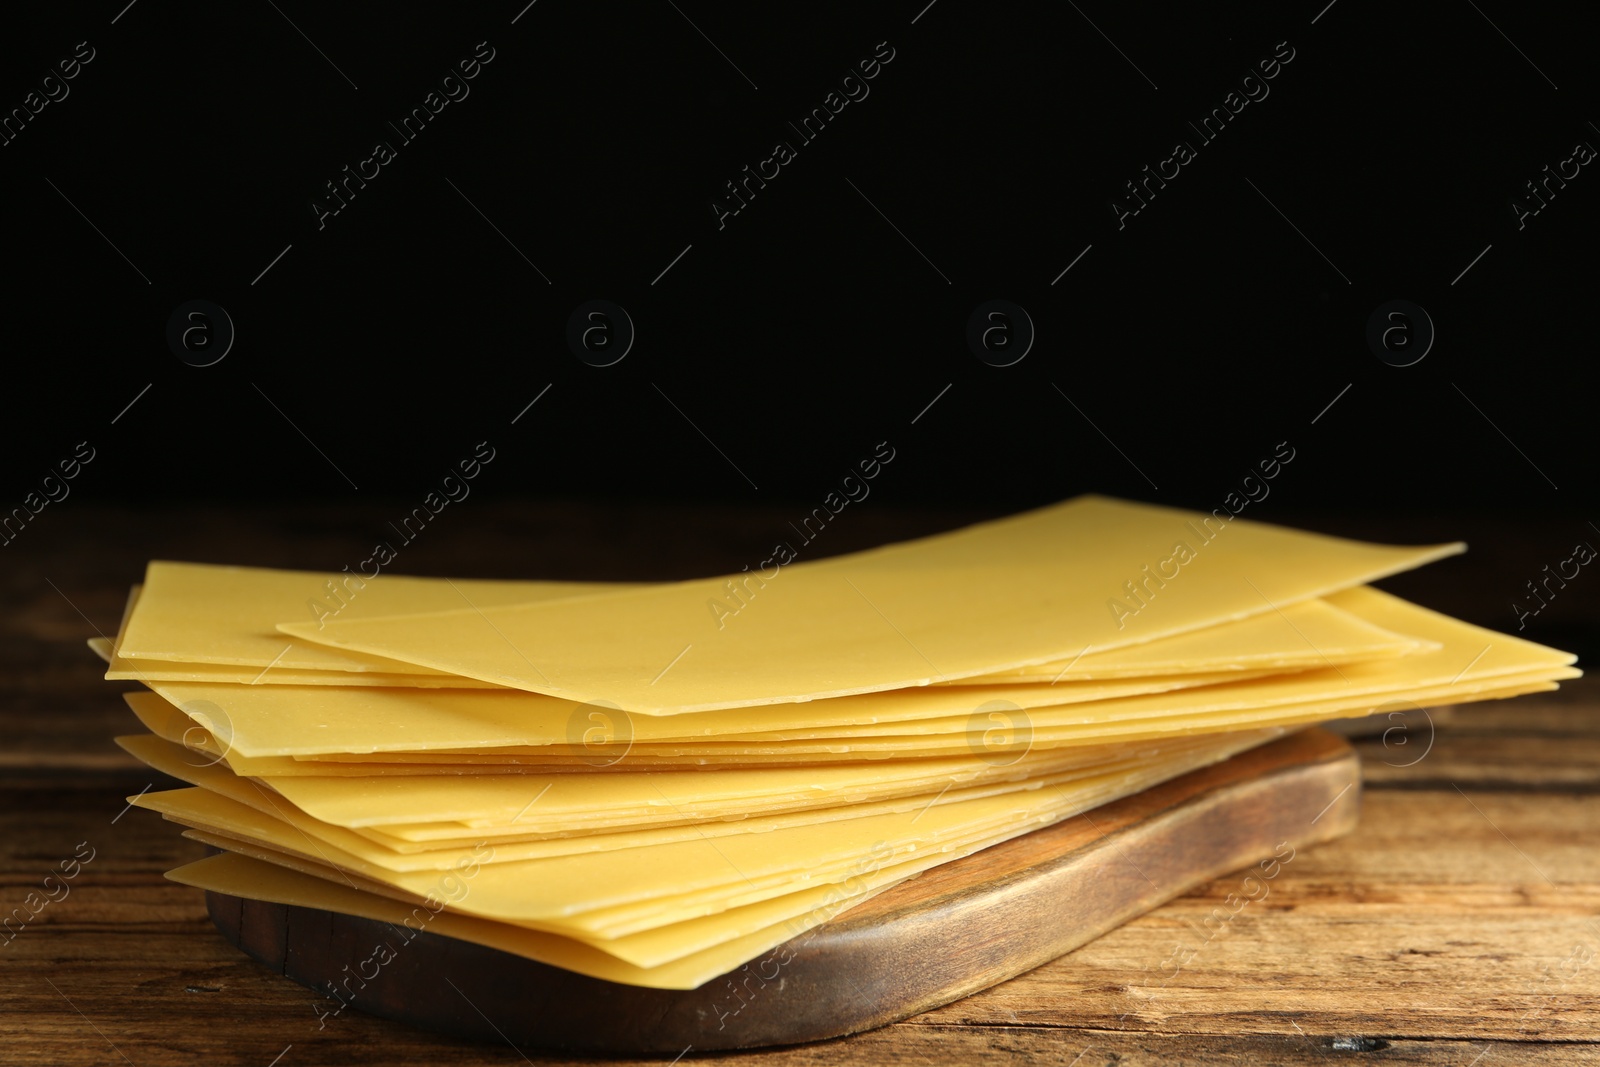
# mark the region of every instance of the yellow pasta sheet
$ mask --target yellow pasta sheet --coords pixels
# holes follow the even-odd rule
[[[466,762],[450,763],[437,761],[429,754],[413,755],[410,760],[378,763],[315,763],[282,756],[247,757],[231,746],[226,717],[214,716],[215,710],[197,706],[192,707],[198,719],[191,717],[153,691],[133,691],[122,694],[124,699],[141,723],[155,735],[171,742],[188,746],[206,755],[201,762],[214,758],[225,762],[238,773],[251,776],[278,775],[464,775],[520,775],[533,771],[532,761],[486,765]]]
[[[1036,786],[1037,782],[1098,774],[1141,760],[1158,761],[1224,742],[1214,738],[1184,738],[1165,745],[1121,745],[1025,755],[1014,764],[996,767],[974,757],[935,761],[887,761],[877,765],[800,769],[781,767],[757,771],[668,772],[616,775],[553,775],[530,781],[498,779],[388,779],[370,783],[243,777],[191,751],[147,734],[117,738],[122,747],[158,771],[288,820],[303,813],[309,833],[313,824],[341,832],[328,840],[377,863],[401,869],[423,869],[434,860],[419,853],[492,839],[498,843],[527,842],[525,857],[634,846],[653,840],[637,831],[664,826],[689,826],[683,835],[758,832],[801,822],[762,821],[767,817],[813,813],[818,820],[857,817],[884,803],[920,808],[931,803]],[[372,827],[393,828],[405,834],[370,834],[357,846],[345,835]],[[366,849],[375,842],[387,853],[408,852],[405,858]],[[329,784],[379,787],[327,790]],[[1258,743],[1277,734],[1262,731]]]
[[[397,938],[384,946],[388,953],[404,952],[404,943],[421,930],[476,943],[605,980],[659,988],[692,989],[747,962],[762,959],[762,976],[780,974],[787,955],[766,953],[863,899],[927,868],[929,855],[899,865],[880,860],[881,852],[869,849],[840,884],[811,887],[803,899],[774,898],[789,906],[757,912],[759,905],[728,922],[726,911],[698,930],[667,926],[612,941],[651,965],[639,967],[581,940],[458,912],[444,903],[459,885],[471,896],[471,880],[462,878],[448,887],[438,884],[402,903],[394,887],[341,872],[322,861],[262,849],[270,862],[231,852],[213,856],[168,873],[168,877],[183,884],[237,896],[366,917],[393,925]],[[249,847],[245,841],[190,833],[220,847]],[[749,928],[774,911],[795,916],[763,927]],[[953,860],[980,847],[970,846],[944,857]],[[431,902],[419,908],[413,901],[427,898]]]
[[[320,624],[374,616],[527,603],[631,588],[621,584],[416,578],[386,573],[367,580],[360,575],[152,561],[118,646],[118,655],[136,668],[148,660],[272,668],[416,674],[438,673],[418,665],[291,641],[274,630],[277,623],[290,619],[308,620],[314,632]]]
[[[492,857],[483,862],[506,862],[646,847],[701,838],[707,840],[741,833],[762,834],[784,829],[884,815],[914,813],[936,806],[1057,786],[1069,786],[1077,781],[1128,773],[1194,752],[1247,743],[1243,733],[1231,739],[1207,738],[1202,744],[1176,745],[1169,752],[1138,758],[1129,746],[1122,758],[1071,771],[1041,774],[1026,780],[992,780],[985,784],[943,788],[926,794],[812,807],[797,811],[770,812],[752,803],[750,817],[737,822],[710,818],[691,822],[669,809],[655,813],[657,823],[633,828],[600,827],[595,831],[533,841],[511,841],[483,836],[459,837],[466,827],[456,826],[457,840],[422,851],[399,852],[366,835],[313,818],[251,779],[240,779],[215,767],[202,768],[149,744],[153,737],[119,738],[124,748],[156,769],[194,783],[199,788],[282,820],[298,833],[389,871],[447,871],[479,843],[492,844]],[[159,810],[183,811],[184,791],[152,793]],[[1270,735],[1259,734],[1252,743],[1259,743]]]
[[[118,627],[116,637],[108,640],[103,635],[88,639],[88,647],[101,659],[109,665],[114,662],[117,645],[127,626],[129,618],[140,594],[142,587],[134,584],[131,588]]]
[[[902,689],[1070,659],[1089,648],[1103,651],[1195,631],[1280,608],[1411,568],[1463,550],[1461,544],[1405,548],[1365,544],[1230,518],[1227,523],[1191,512],[1089,496],[1011,518],[774,573],[683,582],[559,601],[311,623],[284,620],[278,629],[307,642],[585,702],[607,701],[635,713],[659,715],[784,703]]]
[[[750,914],[747,904],[775,901],[794,890],[792,881],[742,893],[722,902],[726,910],[706,909],[705,902],[694,894],[628,906],[591,911],[584,916],[593,932],[586,936],[619,938],[610,944],[623,947],[640,932],[649,931],[658,937],[654,950],[661,958],[694,951],[710,937],[703,924],[691,938],[683,939],[680,934],[692,928],[672,925],[700,915],[737,917]],[[229,848],[337,881],[370,886],[361,876],[327,865],[326,856],[318,860],[302,852],[257,840],[203,831],[192,831],[188,834],[215,846]],[[946,843],[946,851],[934,854],[925,851],[912,861],[892,860],[886,842],[878,842],[871,851],[875,868],[896,873],[895,878],[953,859],[1030,829],[1033,822],[1007,825],[989,836],[969,836],[962,844]],[[745,940],[735,955],[720,957],[721,963],[708,964],[707,976],[726,970],[746,959],[753,959],[764,947],[780,943],[812,924],[828,918],[820,908],[785,925],[784,929],[771,928],[765,941]],[[1114,785],[1080,791],[1076,811],[1155,784],[1151,778],[1139,782],[1124,780]],[[636,983],[678,988],[670,970],[658,970]],[[862,863],[843,872],[846,893],[861,882]],[[1073,813],[1074,804],[1039,818],[1039,826]],[[572,964],[535,956],[589,973],[600,973]],[[229,891],[251,896],[258,894],[243,886]],[[404,892],[391,885],[378,886],[378,892]],[[257,829],[271,835],[271,819]],[[1516,690],[1506,689],[1492,695],[1499,696],[1515,695]],[[713,941],[730,935],[725,928]],[[498,940],[484,943],[510,948]],[[670,907],[670,913],[664,916],[663,907]],[[689,981],[690,986],[705,978]]]
[[[359,661],[354,657],[341,670],[321,670],[284,667],[279,659],[264,667],[157,660],[131,661],[119,655],[117,648],[142,591],[142,586],[132,586],[116,640],[92,637],[88,643],[92,651],[108,664],[105,679],[117,681],[183,681],[216,683],[449,687],[454,688],[500,688],[490,683],[448,675],[405,664],[390,665],[408,673],[395,673],[366,669],[378,665],[364,656]],[[241,619],[239,628],[246,633],[249,624]],[[324,578],[331,583],[337,576],[329,575]]]
[[[382,686],[480,689],[505,688],[488,682],[435,672],[403,674],[333,670],[320,671],[296,668],[286,669],[276,666],[261,669],[221,664],[150,661],[131,661],[118,657],[109,659],[105,678],[112,681],[165,682],[192,682],[216,684],[351,686]]]
[[[1242,679],[1229,685],[1215,685],[1179,695],[1131,695],[1114,702],[1030,709],[1026,719],[1036,728],[1164,716],[1184,712],[1262,709],[1308,699],[1338,699],[1384,693],[1397,687],[1423,689],[1451,682],[1476,682],[1507,674],[1564,668],[1576,661],[1573,655],[1463,622],[1365,586],[1335,594],[1331,598],[1359,618],[1381,620],[1385,625],[1423,636],[1428,650],[1404,657],[1325,666],[1319,669]],[[961,733],[969,719],[960,716],[836,728],[775,731],[746,735],[744,740],[840,740],[854,742],[873,737]]]
[[[332,751],[356,753],[416,753],[439,749],[473,750],[570,745],[579,755],[592,756],[582,742],[595,732],[639,743],[750,734],[753,730],[865,724],[968,713],[987,700],[1004,699],[1025,707],[1096,701],[1133,694],[1169,692],[1239,676],[1220,673],[1213,675],[1076,681],[1044,686],[1021,683],[989,687],[927,687],[906,691],[868,694],[759,710],[734,709],[674,717],[627,716],[615,709],[513,690],[476,691],[445,689],[233,685],[150,681],[149,688],[227,741],[229,748],[245,756],[310,755]]]
[[[776,711],[803,720],[865,723],[865,730],[796,730],[812,737],[789,741],[784,734],[672,738],[675,723],[721,720],[714,728],[737,727],[747,713],[730,711],[661,718],[621,716],[611,725],[632,730],[631,746],[616,744],[614,756],[645,767],[653,760],[750,759],[787,756],[815,760],[948,752],[970,746],[968,727],[992,701],[1008,701],[1022,711],[1035,745],[1066,743],[1130,730],[1112,725],[1130,720],[1171,720],[1173,728],[1186,728],[1181,716],[1210,715],[1224,725],[1229,714],[1272,715],[1326,711],[1325,718],[1356,714],[1385,698],[1418,690],[1463,697],[1492,677],[1532,672],[1557,679],[1573,656],[1455,620],[1375,590],[1358,588],[1333,596],[1334,606],[1385,629],[1419,637],[1432,649],[1378,661],[1155,694],[1050,706],[1029,703],[1061,686],[938,687],[846,697],[754,712],[762,720]],[[523,727],[521,738],[481,730],[484,718],[462,715],[467,708],[537,708],[543,697],[525,694],[367,691],[311,693],[298,702],[288,687],[236,689],[231,714],[234,744],[248,754],[299,754],[337,761],[335,753],[359,747],[378,748],[380,737],[393,749],[519,746],[515,758],[533,756],[548,763],[581,765],[594,754],[571,742],[572,706],[552,701],[554,716],[509,712]],[[162,694],[180,705],[201,695],[198,691],[156,686]],[[279,738],[245,733],[246,713],[250,729],[282,728]],[[359,700],[381,701],[381,710],[358,708]],[[840,706],[862,708],[860,714],[837,714]],[[341,701],[339,713],[331,711],[329,700]]]
[[[460,910],[503,921],[534,922],[554,932],[604,938],[664,925],[783,895],[799,884],[840,880],[859,857],[873,850],[902,861],[914,854],[937,857],[960,844],[1023,831],[1081,809],[1084,795],[1104,803],[1104,781],[1089,779],[1066,785],[929,806],[920,812],[884,814],[712,839],[704,838],[607,852],[481,864]],[[420,896],[438,883],[439,871],[401,872],[384,869],[334,845],[312,841],[286,822],[204,789],[187,789],[159,794],[144,793],[136,802],[191,826],[255,840],[277,850],[299,853]],[[1126,774],[1105,777],[1119,796],[1224,756],[1234,747],[1248,747],[1242,734],[1186,759],[1144,762]]]
[[[1418,688],[1405,685],[1256,707],[1165,714],[1158,711],[1128,719],[1057,724],[1034,723],[1026,734],[1005,724],[1012,718],[1006,712],[988,728],[1002,731],[993,749],[997,756],[1024,747],[1048,749],[1178,733],[1209,732],[1368,715],[1391,702],[1407,700],[1423,706],[1470,701],[1501,686],[1569,679],[1582,675],[1576,668],[1557,667],[1480,677],[1469,671],[1459,681]],[[817,763],[945,757],[982,748],[985,729],[982,724],[957,734],[904,735],[869,738],[848,742],[747,740],[691,746],[669,743],[635,747],[625,758],[634,769],[730,765],[757,767],[782,762]],[[558,751],[537,757],[543,770],[554,772],[564,765],[576,771],[584,767],[583,753]],[[328,762],[369,758],[328,754],[314,762],[321,767]]]
[[[331,911],[389,923],[395,934],[372,948],[373,963],[392,961],[418,933],[426,932],[483,945],[603,980],[658,988],[693,989],[803,932],[815,923],[792,920],[772,924],[655,966],[642,968],[576,939],[484,919],[438,907],[439,901],[424,903],[387,894],[358,878],[347,885],[297,869],[236,853],[223,853],[169,871],[167,877],[182,884],[240,897]],[[800,915],[821,922],[876,893],[864,893],[843,901],[830,886],[807,896],[817,902]],[[196,838],[220,844],[226,839],[191,833]],[[769,966],[778,967],[788,959],[775,956]]]
[[[1285,671],[1387,658],[1429,648],[1430,643],[1390,632],[1321,600],[1310,600],[1248,618],[1161,640],[1103,652],[1089,652],[1074,660],[985,675],[975,680],[989,683],[1116,678],[1201,672],[1266,670]]]
[[[970,679],[974,683],[1095,679],[1245,670],[1254,667],[1290,669],[1398,654],[1416,649],[1415,643],[1360,623],[1319,601],[1312,601],[1269,614],[1150,644],[1079,655],[1072,660]],[[473,688],[495,687],[494,683],[436,672],[408,664],[389,664],[403,674],[371,669],[379,664],[364,657],[340,664],[340,669],[315,669],[287,666],[279,656],[266,667],[228,663],[147,660],[139,664],[115,653],[116,643],[95,637],[88,644],[108,665],[107,680],[170,681],[259,684],[406,686]],[[153,566],[175,570],[179,589],[198,587],[208,596],[236,592],[241,580],[230,572],[244,572],[242,583],[259,594],[202,611],[241,634],[260,629],[259,600],[273,591],[304,588],[308,576],[334,586],[351,603],[366,587],[341,584],[344,575],[157,562]],[[133,586],[118,634],[119,641],[143,588]],[[599,583],[572,583],[574,595],[612,589]],[[519,603],[529,583],[509,583]],[[461,587],[460,593],[476,601],[501,599],[480,596]],[[446,584],[437,579],[403,579],[407,582]],[[230,575],[232,581],[215,582],[218,571]],[[391,595],[382,606],[391,607],[398,602]],[[326,596],[322,608],[339,603]],[[202,599],[191,593],[191,604]]]

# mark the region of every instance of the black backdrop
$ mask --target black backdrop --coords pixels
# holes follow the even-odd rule
[[[1297,457],[1272,484],[1273,508],[1584,513],[1593,497],[1593,247],[1600,181],[1573,146],[1600,145],[1592,33],[1574,5],[1310,3],[1197,5],[899,3],[785,5],[552,0],[418,7],[110,0],[7,15],[0,108],[17,110],[0,155],[6,221],[4,507],[16,505],[83,440],[95,451],[72,492],[103,501],[419,498],[482,440],[496,452],[474,489],[491,496],[813,503],[882,441],[897,455],[873,490],[890,504],[1017,509],[1091,490],[1210,509],[1285,440]],[[621,361],[597,367],[576,357],[565,336],[573,309],[596,298],[626,309],[637,336]],[[1437,335],[1423,360],[1401,368],[1378,358],[1365,336],[1373,310],[1396,298],[1424,309]],[[1037,336],[1019,363],[994,367],[968,347],[968,317],[993,298],[1024,308]],[[192,367],[168,343],[169,318],[191,299],[224,308],[236,335],[219,363]],[[778,169],[736,215],[724,186],[747,166]],[[1125,188],[1149,167],[1173,176],[1139,209]],[[1390,347],[1415,354],[1428,329],[1408,309]],[[440,108],[409,142],[389,125],[430,101]],[[336,214],[324,183],[374,169]],[[809,143],[790,125],[831,102],[839,109]],[[1519,220],[1516,204],[1550,166],[1543,209]],[[202,317],[190,343],[210,358],[226,329]],[[1194,127],[1215,108],[1228,120],[1210,142]],[[780,140],[795,152],[787,164],[764,164]],[[1016,353],[1024,326],[998,319]],[[1181,140],[1195,155],[1165,164]],[[382,140],[394,158],[367,165]]]

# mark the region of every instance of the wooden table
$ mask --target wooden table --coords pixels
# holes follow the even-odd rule
[[[1066,1064],[1391,1062],[1459,1065],[1600,1063],[1600,684],[1578,681],[1557,694],[1466,708],[1409,732],[1360,742],[1369,783],[1361,826],[1351,838],[1297,855],[1260,900],[1208,940],[1200,921],[1237,886],[1221,878],[1047,966],[994,989],[886,1029],[824,1044],[730,1058],[773,1065],[964,1062],[987,1058]],[[169,824],[124,803],[153,779],[110,741],[136,727],[82,641],[115,626],[125,591],[148,557],[336,568],[362,556],[383,510],[314,508],[144,512],[65,505],[6,549],[0,713],[0,916],[19,906],[73,855],[94,855],[10,941],[0,933],[0,1063],[261,1065],[562,1062],[500,1046],[472,1046],[347,1012],[319,1027],[313,994],[246,959],[213,931],[198,892],[163,881],[162,872],[201,854]],[[783,513],[673,507],[487,506],[427,531],[397,562],[402,573],[609,578],[671,577],[739,568],[782,527]],[[1566,522],[1539,529],[1501,523],[1473,531],[1523,539],[1524,553],[1499,540],[1474,563],[1389,583],[1401,595],[1504,629],[1503,606],[1545,544],[1561,545]],[[828,549],[836,552],[957,525],[975,515],[863,511]],[[1403,541],[1451,537],[1446,518],[1377,525],[1331,516],[1320,528]],[[1592,607],[1562,616],[1567,632],[1592,636]]]

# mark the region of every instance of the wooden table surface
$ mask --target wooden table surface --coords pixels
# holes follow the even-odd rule
[[[963,1062],[987,1059],[1070,1065],[1212,1063],[1600,1064],[1600,683],[1572,682],[1559,693],[1462,709],[1405,733],[1360,742],[1368,783],[1362,823],[1353,837],[1297,855],[1261,899],[1209,938],[1200,921],[1237,886],[1229,877],[1197,890],[1049,965],[984,993],[882,1030],[822,1044],[719,1058],[774,1065]],[[26,926],[0,934],[0,1064],[165,1064],[565,1063],[502,1045],[473,1046],[348,1012],[319,1025],[313,993],[249,961],[211,929],[199,892],[164,881],[162,872],[201,854],[174,826],[124,803],[154,778],[110,742],[136,726],[82,641],[116,625],[125,592],[150,557],[334,569],[362,557],[381,523],[382,509],[238,508],[170,512],[67,506],[44,516],[5,550],[0,652],[0,915],[22,905],[65,860],[93,856]],[[737,569],[778,536],[784,513],[659,506],[485,505],[426,531],[396,562],[399,573],[518,577],[659,578]],[[1386,584],[1398,593],[1483,624],[1514,630],[1507,604],[1530,576],[1578,537],[1572,522],[1426,519],[1374,522],[1328,515],[1318,528],[1402,542],[1469,536],[1475,554]],[[863,511],[827,548],[832,553],[958,525],[978,515]],[[1600,586],[1585,593],[1551,606],[1543,639],[1591,650]]]

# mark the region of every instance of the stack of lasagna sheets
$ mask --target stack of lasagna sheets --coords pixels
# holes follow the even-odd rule
[[[1542,692],[1575,675],[1572,656],[1441,616],[1366,585],[1463,550],[1461,545],[1390,548],[1229,518],[1086,496],[1038,511],[872,551],[701,580],[645,585],[378,577],[152,562],[114,642],[94,642],[113,678],[145,684],[125,698],[148,732],[119,739],[131,754],[192,787],[132,797],[222,852],[170,872],[175,881],[243,897],[324,908],[474,942],[617,983],[687,990],[734,969],[903,879],[1233,755],[1305,725],[1387,709]]]

